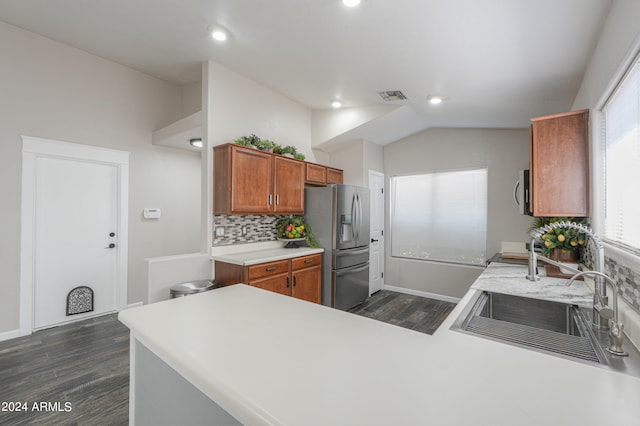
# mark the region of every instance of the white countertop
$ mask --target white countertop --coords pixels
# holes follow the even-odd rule
[[[239,252],[218,254],[212,256],[212,260],[245,266],[274,261],[288,259],[296,257],[310,255],[324,252],[324,249],[320,248],[301,247],[297,248],[272,247],[264,249],[243,251]]]
[[[431,336],[315,304],[240,284],[208,292],[123,311],[118,315],[137,339],[218,404],[244,424],[321,425],[567,425],[638,425],[640,418],[640,379],[612,372],[601,368],[452,331],[448,329],[476,290],[470,290],[435,334]]]

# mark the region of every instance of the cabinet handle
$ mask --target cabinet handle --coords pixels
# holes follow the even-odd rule
[[[293,286],[296,286],[297,284],[297,278],[294,274],[293,279]]]
[[[272,198],[273,200],[272,194],[269,194],[268,199],[268,205],[272,205]]]
[[[276,205],[279,205],[279,196],[280,195],[276,194]]]
[[[277,270],[277,267],[270,267],[266,268],[266,271],[273,271]]]
[[[286,288],[289,288],[290,284],[290,279],[288,275],[286,278]]]
[[[312,263],[313,261],[313,259],[308,259],[304,260],[304,263]]]

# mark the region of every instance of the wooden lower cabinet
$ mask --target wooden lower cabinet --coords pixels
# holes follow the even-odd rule
[[[251,281],[249,284],[256,287],[266,290],[286,295],[289,295],[290,291],[290,279],[288,274],[274,277],[270,277]]]
[[[321,281],[321,266],[310,268],[292,272],[292,280],[291,295],[296,298],[315,303],[321,303],[321,286],[317,284]]]
[[[245,266],[215,261],[215,279],[225,285],[230,285],[242,282],[263,289],[290,296],[315,303],[321,303],[322,283],[321,270],[322,254],[314,254],[280,261],[268,262],[249,266]]]

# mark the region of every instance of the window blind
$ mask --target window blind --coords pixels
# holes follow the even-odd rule
[[[487,199],[487,169],[430,173],[417,175],[391,177],[391,256],[475,265],[484,265],[486,260]]]
[[[606,104],[603,110],[605,114],[605,238],[616,243],[635,249],[640,249],[640,192],[637,186],[638,179],[636,174],[640,168],[640,61],[636,61],[631,68]]]

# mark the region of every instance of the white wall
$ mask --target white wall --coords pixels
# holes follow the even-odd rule
[[[368,175],[370,169],[384,174],[383,147],[368,141],[362,140],[357,140],[352,142],[333,146],[329,156],[329,161],[325,164],[344,170],[343,177],[344,184],[368,187]]]
[[[151,145],[151,132],[182,117],[183,90],[179,87],[4,23],[0,21],[0,123],[0,269],[2,273],[0,284],[0,332],[15,330],[19,325],[20,182],[21,147],[20,134],[130,151],[129,278],[128,303],[144,301],[146,293],[146,265],[143,258],[199,251],[200,161],[199,154]],[[163,217],[158,221],[144,221],[141,216],[143,207],[162,207]]]
[[[527,230],[531,222],[531,217],[519,215],[513,200],[513,189],[520,169],[528,168],[529,158],[529,134],[527,129],[518,130],[470,129],[430,129],[385,146],[384,151],[384,169],[388,185],[390,177],[395,175],[416,174],[425,172],[484,167],[488,167],[488,230],[487,253],[488,258],[500,250],[502,241],[527,241]],[[393,258],[390,252],[390,238],[386,239],[385,285],[395,286],[418,291],[456,298],[462,297],[480,273],[482,269],[423,261]],[[389,191],[387,191],[386,231],[389,236]]]
[[[637,47],[640,39],[640,27],[638,23],[640,16],[640,2],[636,0],[614,0],[608,16],[606,20],[596,47],[587,67],[580,89],[574,101],[572,109],[595,108],[598,103],[610,90],[610,85],[616,83],[616,74],[626,67],[631,55]]]
[[[310,142],[311,129],[311,111],[307,108],[279,93],[244,77],[214,62],[209,62],[209,79],[207,88],[209,107],[208,140],[214,145],[230,142],[239,137],[253,133],[264,139],[269,139],[281,145],[292,145],[305,155],[307,161],[315,161]]]

